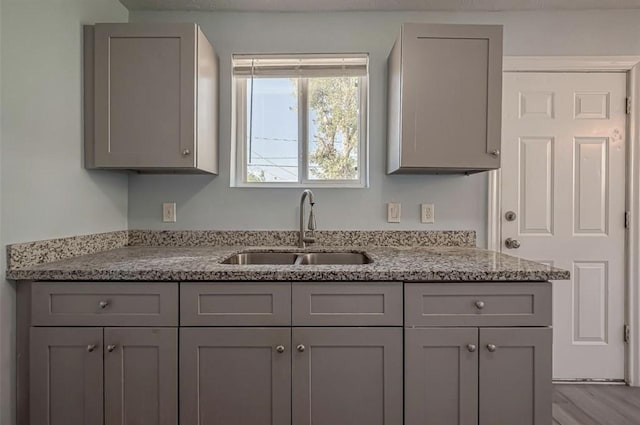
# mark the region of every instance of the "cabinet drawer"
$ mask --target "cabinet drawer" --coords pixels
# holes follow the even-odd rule
[[[405,283],[405,326],[546,326],[551,325],[552,288],[549,282],[527,283],[470,283],[466,284],[446,283]]]
[[[181,284],[181,313],[180,322],[182,326],[289,326],[291,322],[291,283],[277,283],[211,282],[209,283],[187,283]]]
[[[305,283],[293,283],[292,293],[293,303],[292,321],[294,326],[402,326],[402,285],[396,282],[372,283],[345,283],[341,282]]]
[[[174,283],[104,283],[84,282],[62,283],[40,283],[32,285],[32,323],[36,326],[178,326],[178,285]]]

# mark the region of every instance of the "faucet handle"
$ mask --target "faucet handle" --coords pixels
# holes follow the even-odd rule
[[[308,225],[308,230],[312,231],[316,230],[316,223],[314,211],[313,206],[313,204],[311,204],[310,212],[309,216]]]

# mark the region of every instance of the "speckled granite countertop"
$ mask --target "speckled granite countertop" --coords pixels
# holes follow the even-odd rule
[[[139,281],[196,281],[219,280],[239,281],[254,280],[285,281],[329,280],[352,281],[540,281],[569,279],[569,272],[542,264],[478,248],[454,246],[410,247],[347,247],[331,248],[313,247],[303,251],[293,247],[244,246],[172,247],[127,246],[72,258],[8,270],[7,278],[17,280],[90,280]],[[240,251],[268,251],[283,250],[294,252],[313,251],[365,251],[373,260],[372,264],[360,265],[240,265],[220,264],[222,260]]]

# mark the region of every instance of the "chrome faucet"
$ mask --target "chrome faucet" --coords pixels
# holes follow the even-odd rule
[[[316,227],[315,217],[313,208],[315,203],[314,200],[314,196],[312,191],[306,188],[302,193],[300,201],[299,222],[300,225],[299,242],[298,246],[304,249],[307,243],[314,243],[316,239],[312,236],[314,231]],[[310,207],[310,212],[308,221],[307,228],[310,232],[311,236],[305,236],[304,221],[304,202],[308,195]]]

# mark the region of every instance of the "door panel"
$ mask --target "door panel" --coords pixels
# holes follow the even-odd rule
[[[180,328],[180,425],[291,425],[291,329],[285,328]],[[277,346],[284,348],[283,352],[278,351]]]
[[[551,407],[552,409],[551,360],[552,328],[480,328],[479,365],[479,398],[480,402],[479,415],[479,425],[548,425],[552,423]]]
[[[502,199],[502,239],[512,238],[520,241],[520,249],[501,248],[508,253],[567,269],[572,273],[572,282],[558,281],[553,283],[554,314],[554,379],[590,378],[620,380],[624,378],[624,345],[622,335],[624,319],[624,241],[626,118],[625,110],[626,78],[625,73],[504,73]],[[518,217],[513,221],[505,220],[506,211],[514,211]]]
[[[405,425],[478,425],[478,328],[413,328],[405,330]]]
[[[104,330],[105,394],[105,425],[176,425],[178,421],[178,401],[177,384],[178,353],[177,328],[108,328]]]
[[[293,423],[297,425],[394,425],[402,423],[402,328],[294,328],[292,343],[296,350],[293,355]]]
[[[102,345],[103,333],[102,328],[31,328],[30,363],[30,425],[90,425],[103,423],[103,366]]]

